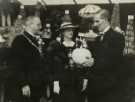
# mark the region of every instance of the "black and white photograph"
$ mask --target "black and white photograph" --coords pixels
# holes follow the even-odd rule
[[[135,102],[135,0],[0,0],[0,102]]]

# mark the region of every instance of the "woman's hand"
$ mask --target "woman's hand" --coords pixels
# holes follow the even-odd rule
[[[30,87],[29,85],[26,85],[22,87],[22,94],[25,96],[30,97],[31,94]]]
[[[53,90],[54,93],[59,94],[60,94],[60,90],[59,81],[54,81]]]

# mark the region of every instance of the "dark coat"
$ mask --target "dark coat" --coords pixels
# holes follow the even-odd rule
[[[64,76],[64,70],[65,70],[64,68],[66,64],[68,61],[68,57],[67,57],[65,52],[63,50],[61,45],[58,41],[54,40],[50,42],[48,46],[46,51],[47,53],[47,62],[49,66],[49,67],[51,70],[52,75],[51,73],[51,78],[54,82],[55,81],[63,80]]]
[[[17,85],[22,84],[20,85],[29,84],[40,84],[45,77],[46,73],[46,69],[45,60],[43,56],[41,56],[38,50],[34,45],[38,46],[36,38],[32,37],[31,35],[26,32],[24,32],[24,35],[20,35],[15,38],[12,44],[12,55],[13,59],[12,64],[16,70],[16,73],[14,74],[15,78],[14,76],[15,80],[17,77],[17,81],[20,83]],[[31,41],[31,42],[28,40],[29,38]]]
[[[73,62],[73,65],[70,64],[70,59],[68,55],[70,54],[68,53],[72,53],[72,51],[76,48],[75,45],[71,47],[68,47],[62,44],[55,40],[53,41],[51,41],[47,49],[48,61],[47,59],[50,68],[52,72],[51,71],[52,75],[52,80],[55,81],[59,81],[61,86],[62,87],[66,87],[64,86],[69,87],[70,85],[70,89],[72,87],[73,89],[81,89],[82,85],[82,79],[87,78],[88,76],[88,68],[78,68]],[[80,90],[76,90],[78,91]]]
[[[101,42],[100,37],[97,37],[96,41],[94,42],[92,46],[90,46],[90,49],[93,53],[93,55],[95,59],[95,63],[91,72],[89,75],[89,92],[91,92],[91,94],[97,94],[101,93],[102,94],[108,92],[109,92],[110,89],[113,89],[113,87],[117,86],[117,82],[120,75],[121,70],[120,65],[120,63],[122,63],[123,54],[124,44],[125,46],[124,36],[121,34],[112,30],[113,29],[109,29],[104,35],[102,40]]]

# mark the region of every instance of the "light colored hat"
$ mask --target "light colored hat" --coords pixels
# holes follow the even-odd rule
[[[98,5],[86,5],[85,7],[79,10],[79,16],[83,18],[89,18],[93,17],[94,14],[99,12],[101,9]]]
[[[70,22],[63,22],[60,27],[60,30],[68,29],[69,28],[73,28],[74,29],[79,27],[74,25]]]

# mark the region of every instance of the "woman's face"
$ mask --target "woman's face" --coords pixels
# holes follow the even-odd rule
[[[73,37],[73,29],[72,28],[68,28],[68,29],[63,30],[63,34],[64,38],[72,39]]]

